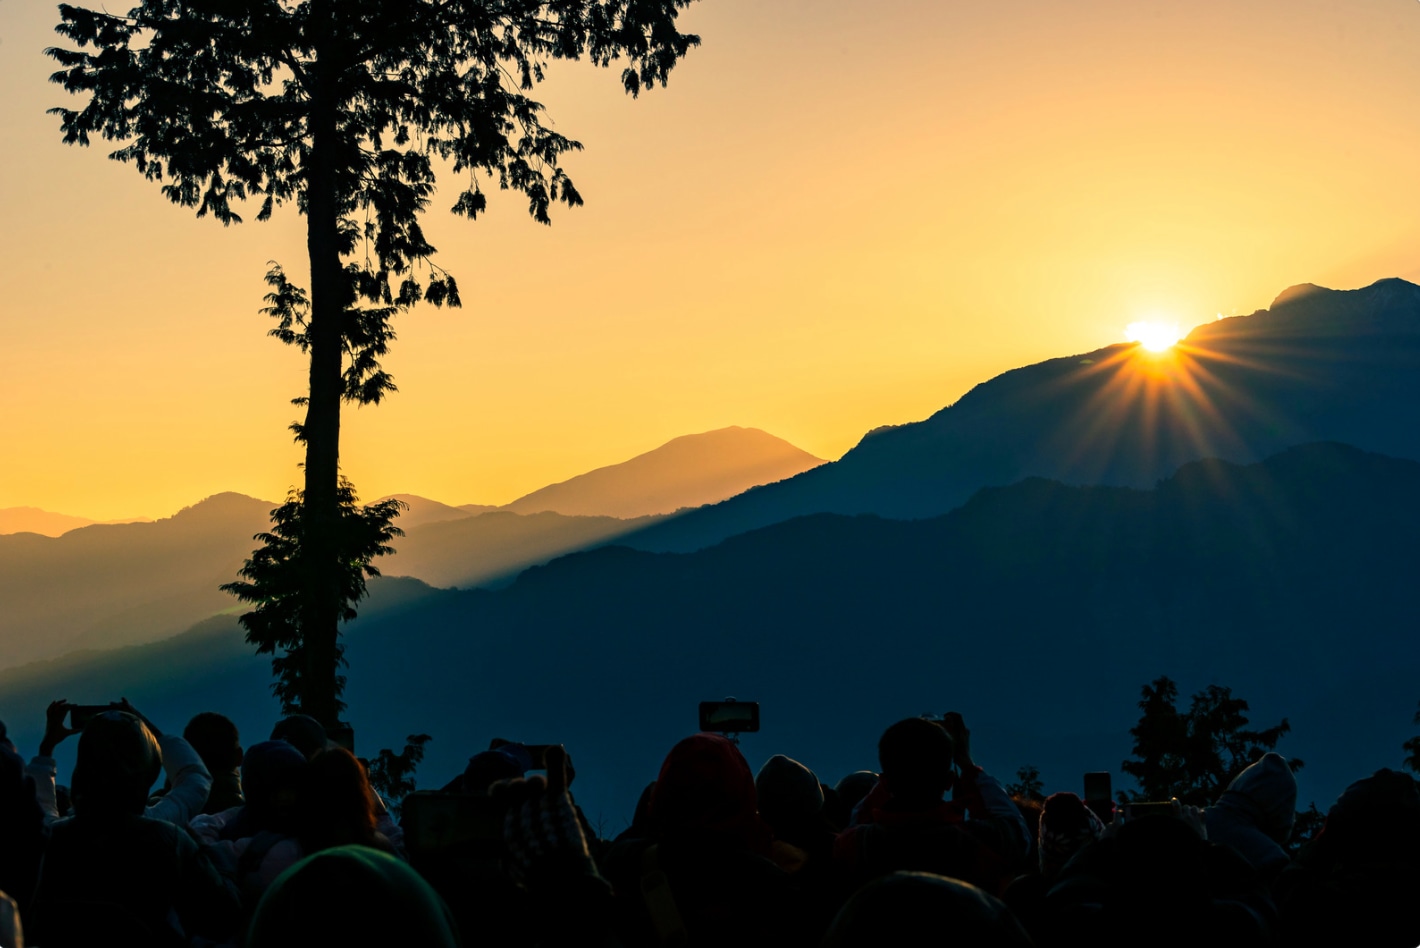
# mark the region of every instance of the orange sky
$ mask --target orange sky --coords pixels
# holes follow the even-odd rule
[[[403,490],[454,503],[494,503],[651,448],[677,435],[735,424],[764,428],[824,457],[837,457],[871,427],[923,418],[999,370],[1120,340],[1128,323],[1157,314],[1184,326],[1264,306],[1290,283],[1360,286],[1383,276],[1420,276],[1420,5],[1411,0],[1125,0],[1063,4],[1029,0],[701,0],[684,19],[704,40],[663,89],[634,102],[620,93],[615,75],[579,66],[559,67],[541,93],[560,129],[588,146],[567,165],[588,205],[557,214],[551,229],[530,222],[520,199],[492,192],[490,215],[474,224],[445,213],[455,188],[440,194],[425,226],[463,289],[463,310],[418,309],[401,317],[390,368],[402,390],[386,405],[346,413],[343,464],[366,498]],[[302,221],[290,210],[271,222],[226,228],[169,204],[131,168],[106,160],[104,148],[66,148],[46,107],[67,103],[39,50],[55,41],[51,4],[14,0],[0,5],[0,272],[5,300],[0,315],[0,506],[32,505],[87,517],[160,516],[222,489],[277,499],[299,474],[287,431],[304,373],[299,355],[265,336],[269,320],[259,315],[267,259],[304,272]]]

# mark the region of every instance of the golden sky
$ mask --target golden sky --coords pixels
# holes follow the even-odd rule
[[[537,226],[516,196],[490,192],[490,213],[475,224],[449,215],[456,183],[438,195],[425,227],[462,288],[463,310],[417,309],[400,317],[390,367],[401,389],[387,404],[345,413],[343,465],[366,498],[406,491],[453,503],[497,503],[686,434],[735,424],[763,428],[823,457],[839,457],[869,428],[923,418],[1005,368],[1122,341],[1126,324],[1153,316],[1187,325],[1266,306],[1283,287],[1305,281],[1345,288],[1420,272],[1420,6],[1413,0],[1078,0],[701,0],[683,21],[705,41],[674,73],[670,87],[631,101],[612,74],[575,64],[557,68],[539,95],[563,132],[587,145],[566,164],[587,204]],[[270,223],[225,227],[167,203],[153,184],[94,149],[65,147],[47,107],[68,103],[40,50],[56,41],[51,3],[0,2],[0,307],[0,507],[30,505],[89,517],[162,516],[221,489],[278,499],[299,476],[288,432],[305,371],[299,354],[266,337],[269,321],[258,313],[268,259],[304,274],[303,222],[289,209]]]

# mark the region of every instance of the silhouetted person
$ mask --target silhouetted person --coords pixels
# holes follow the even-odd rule
[[[244,802],[240,770],[243,760],[243,752],[237,727],[230,719],[214,712],[202,712],[191,718],[182,735],[202,759],[211,776],[212,786],[202,814],[216,814],[240,805]]]
[[[1297,944],[1348,944],[1374,946],[1420,945],[1420,913],[1417,909],[1417,895],[1420,891],[1420,795],[1413,777],[1385,768],[1349,786],[1328,812],[1324,828],[1299,855],[1295,865],[1283,871],[1275,886],[1286,935]]]
[[[852,823],[853,812],[876,785],[880,775],[872,771],[862,770],[845,775],[834,787],[834,805],[827,815],[840,831],[849,827]]]
[[[783,755],[775,755],[766,762],[756,777],[755,784],[760,815],[770,826],[775,838],[802,849],[814,863],[827,863],[831,856],[836,832],[823,813],[825,799],[821,785],[816,775],[804,765]]]
[[[8,747],[0,746],[0,892],[6,893],[19,903],[22,909],[27,909],[33,893],[47,836],[44,821],[44,814],[36,801],[33,780],[25,775],[23,759]]]
[[[1038,931],[1046,894],[1060,873],[1072,858],[1102,837],[1106,829],[1098,817],[1075,793],[1061,792],[1050,795],[1039,808],[1035,851],[1036,865],[1012,880],[1002,894],[1002,899],[1031,931]]]
[[[666,756],[648,803],[651,839],[619,845],[615,860],[609,853],[607,869],[627,918],[626,936],[634,944],[657,944],[683,938],[691,945],[780,945],[803,940],[803,901],[774,857],[790,854],[797,863],[803,856],[783,846],[777,853],[770,827],[758,816],[753,775],[737,748],[723,737],[702,733],[682,740]]]
[[[398,855],[396,847],[378,828],[377,803],[364,769],[354,755],[344,748],[330,747],[311,758],[305,769],[296,805],[297,831],[305,852],[311,855],[324,849],[348,845],[362,845]]]
[[[211,786],[211,776],[201,758],[186,740],[175,734],[163,733],[124,698],[116,708],[138,718],[155,738],[161,750],[159,763],[166,774],[168,789],[166,794],[146,807],[145,815],[153,819],[165,820],[183,828],[204,809]],[[56,763],[52,755],[56,745],[76,732],[65,725],[64,720],[71,706],[63,699],[50,703],[46,716],[46,729],[37,754],[25,769],[35,780],[37,798],[49,821],[58,820],[61,815],[56,790]]]
[[[167,821],[144,817],[149,790],[163,769],[158,740],[137,716],[120,711],[107,711],[92,719],[80,736],[72,786],[75,816],[54,824],[34,897],[33,941],[54,948],[108,944],[182,945],[186,936],[200,935],[220,940],[235,931],[240,912],[238,899],[188,832]]]
[[[858,805],[858,824],[838,836],[834,856],[850,887],[894,871],[925,871],[967,881],[993,892],[1005,884],[1007,870],[1027,849],[1025,825],[1016,807],[997,781],[972,762],[968,733],[958,715],[947,721],[955,730],[955,737],[940,724],[920,718],[908,718],[888,728],[878,742],[882,775],[875,789]],[[954,790],[953,801],[943,800],[948,789]],[[960,770],[959,777],[952,772],[954,763]]]
[[[1099,842],[1086,845],[1064,867],[1047,896],[1035,931],[1049,933],[1050,943],[1098,945],[1102,948],[1131,948],[1143,944],[1165,948],[1194,948],[1205,945],[1251,948],[1272,943],[1272,909],[1254,869],[1231,848],[1208,843],[1203,814],[1197,807],[1176,807],[1172,815],[1149,815],[1135,818],[1117,817]]]
[[[189,826],[198,839],[209,847],[214,859],[225,874],[235,880],[248,907],[254,907],[262,892],[285,870],[307,855],[298,838],[297,802],[308,763],[298,749],[283,741],[268,741],[255,745],[246,751],[240,773],[246,790],[246,803],[218,813],[197,816]]]

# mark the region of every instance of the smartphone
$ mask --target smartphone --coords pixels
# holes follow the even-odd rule
[[[430,855],[456,850],[468,852],[490,852],[502,850],[505,809],[485,795],[478,796],[434,791],[416,791],[403,798],[401,824],[405,834],[404,841],[411,855]]]
[[[1088,772],[1083,775],[1083,792],[1082,799],[1086,801],[1109,801],[1113,799],[1112,788],[1112,778],[1110,772]]]
[[[701,731],[723,733],[737,733],[758,732],[760,728],[759,702],[743,702],[732,700],[718,702],[700,702],[699,707],[699,726]]]
[[[81,731],[99,714],[117,708],[116,703],[106,705],[70,705],[69,710],[69,727],[74,730]]]
[[[1163,802],[1135,802],[1125,804],[1125,821],[1151,816],[1176,816],[1178,812],[1174,801],[1165,801]]]

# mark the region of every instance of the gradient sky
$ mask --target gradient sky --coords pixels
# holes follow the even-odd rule
[[[664,89],[630,101],[612,74],[576,64],[557,68],[539,95],[562,131],[587,145],[566,164],[587,206],[558,212],[550,229],[531,222],[517,196],[492,192],[488,216],[473,224],[447,214],[455,182],[437,197],[425,227],[463,290],[463,310],[416,309],[398,319],[399,341],[387,362],[402,390],[386,405],[346,412],[342,463],[365,497],[409,491],[453,503],[497,503],[688,433],[734,424],[764,428],[822,457],[839,457],[869,428],[923,418],[1001,370],[1122,340],[1126,323],[1155,316],[1189,325],[1266,306],[1283,287],[1304,281],[1344,288],[1420,272],[1420,5],[1413,0],[1078,0],[701,0],[683,20],[704,39]],[[221,489],[278,499],[300,474],[287,430],[305,371],[299,354],[266,337],[262,275],[273,258],[304,279],[303,221],[289,208],[270,223],[225,227],[170,204],[131,168],[105,159],[106,149],[65,147],[47,107],[69,103],[40,50],[56,41],[54,6],[32,0],[0,1],[0,278],[0,506],[32,505],[87,517],[162,516]]]

